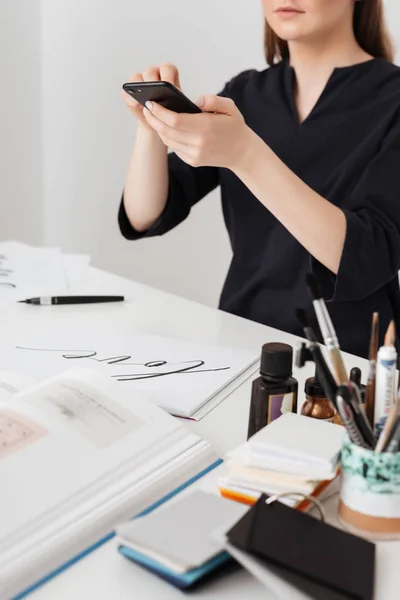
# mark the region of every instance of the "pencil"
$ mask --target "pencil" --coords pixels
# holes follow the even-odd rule
[[[372,427],[374,423],[375,397],[376,379],[376,364],[379,345],[379,314],[375,312],[372,318],[372,323],[369,350],[369,370],[366,390],[365,403],[365,408],[367,417]]]
[[[395,345],[395,341],[396,333],[394,321],[392,320],[389,324],[389,325],[386,332],[384,340],[384,346],[393,346]]]

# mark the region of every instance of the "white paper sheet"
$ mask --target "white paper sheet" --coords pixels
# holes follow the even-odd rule
[[[62,254],[59,248],[45,248],[29,246],[18,242],[0,242],[0,305],[5,305],[36,296],[57,295],[66,294],[70,286],[84,279],[87,275],[90,257],[86,255],[74,254]]]
[[[39,380],[73,367],[94,368],[110,376],[128,391],[141,392],[143,396],[175,415],[189,417],[208,402],[258,360],[257,353],[245,350],[203,345],[138,333],[127,333],[100,326],[98,328],[78,327],[74,330],[66,327],[52,328],[51,332],[40,329],[3,331],[0,340],[0,370],[19,370]]]
[[[15,372],[0,372],[0,400],[8,400],[12,395],[16,394],[21,391],[30,387],[36,383],[34,379],[23,374]]]

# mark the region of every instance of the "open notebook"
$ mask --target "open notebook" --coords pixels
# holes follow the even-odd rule
[[[219,462],[208,444],[188,431],[180,422],[137,394],[124,394],[123,388],[109,378],[92,370],[71,370],[34,386],[12,374],[2,374],[0,392],[0,477],[2,492],[0,516],[0,598],[8,598],[19,594],[111,532],[115,525],[140,513],[164,497],[208,470]],[[22,392],[14,393],[20,387],[26,387]]]

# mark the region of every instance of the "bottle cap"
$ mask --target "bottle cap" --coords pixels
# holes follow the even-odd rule
[[[261,357],[260,370],[261,375],[279,378],[287,378],[292,375],[293,363],[293,349],[290,345],[281,343],[268,343],[263,345]]]
[[[325,393],[323,388],[319,381],[315,377],[311,377],[306,380],[305,387],[305,392],[306,396],[320,398],[324,398],[326,397],[326,393]]]

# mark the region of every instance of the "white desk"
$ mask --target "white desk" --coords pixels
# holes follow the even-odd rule
[[[84,305],[41,307],[18,305],[11,307],[0,307],[0,322],[13,320],[28,327],[31,323],[41,321],[46,329],[59,322],[74,325],[107,322],[108,326],[172,337],[211,344],[255,349],[259,350],[262,344],[269,341],[285,342],[296,346],[299,340],[295,337],[272,329],[94,269],[90,269],[90,277],[86,282],[71,289],[71,293],[124,294],[127,300],[123,303],[104,305]],[[116,550],[114,541],[110,541],[38,590],[29,597],[33,600],[73,600],[84,598],[129,600],[133,598],[165,600],[176,599],[185,596],[157,578],[147,573],[121,557]],[[251,381],[247,381],[200,422],[187,424],[213,444],[221,454],[246,440]],[[210,600],[218,598],[261,600],[274,600],[265,589],[244,572],[240,571],[209,586],[200,591],[192,593],[193,597]],[[400,577],[395,565],[400,559],[400,542],[381,544],[378,549],[378,575],[376,600],[397,600]],[[299,381],[299,389],[302,394],[305,378],[314,373],[311,365],[301,371],[295,370],[295,376]],[[360,366],[366,375],[366,361],[346,355],[347,367]]]

